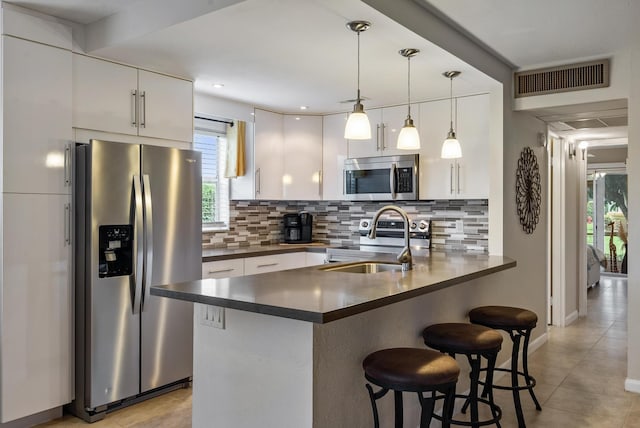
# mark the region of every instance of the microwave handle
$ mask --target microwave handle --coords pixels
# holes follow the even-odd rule
[[[391,197],[394,201],[396,198],[396,176],[397,168],[395,163],[391,163],[390,174],[390,183]]]

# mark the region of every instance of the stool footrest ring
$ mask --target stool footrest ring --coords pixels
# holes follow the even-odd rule
[[[526,390],[534,388],[536,385],[536,380],[532,375],[528,375],[521,371],[518,371],[517,374],[522,377],[526,381],[526,385],[520,385],[517,387],[509,386],[505,386],[493,384],[492,386],[494,389],[507,390]],[[499,371],[509,373],[511,373],[511,369],[501,368],[494,368],[494,371]],[[478,383],[484,386],[485,382],[480,379]],[[484,368],[479,370],[482,372],[488,369]]]
[[[465,421],[454,419],[450,419],[450,424],[454,425],[465,426],[482,426],[498,424],[501,419],[502,415],[502,409],[495,404],[492,405],[487,399],[481,398],[477,398],[477,402],[485,405],[491,410],[494,417],[491,419],[475,422]],[[469,399],[469,396],[460,394],[455,394],[455,399],[462,399],[466,400]],[[432,418],[437,420],[442,421],[442,416],[434,414]],[[440,400],[446,397],[443,395],[439,395],[434,398],[434,400]]]

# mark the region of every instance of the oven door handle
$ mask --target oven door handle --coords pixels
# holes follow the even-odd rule
[[[390,191],[392,200],[396,200],[396,179],[397,167],[395,163],[391,163],[390,174]]]

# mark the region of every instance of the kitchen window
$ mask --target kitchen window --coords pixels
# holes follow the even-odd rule
[[[226,128],[227,122],[216,119],[209,119],[197,116],[194,121],[194,149],[202,153],[202,230],[213,230],[228,229],[229,217],[229,180],[224,177],[224,169],[227,147]]]

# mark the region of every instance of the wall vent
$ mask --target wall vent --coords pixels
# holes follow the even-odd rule
[[[600,60],[533,70],[518,72],[514,74],[515,96],[516,98],[528,96],[541,95],[605,87],[609,87],[610,63],[608,59]]]

